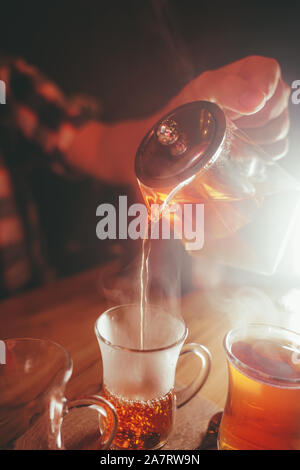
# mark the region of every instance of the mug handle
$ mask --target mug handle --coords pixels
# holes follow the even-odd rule
[[[187,403],[197,394],[204,384],[209,374],[211,366],[211,355],[209,351],[205,346],[195,343],[190,343],[185,345],[184,345],[180,353],[180,356],[190,353],[194,353],[198,357],[201,359],[202,366],[200,374],[188,385],[181,390],[177,391],[175,389],[176,399],[176,405],[178,409]]]
[[[101,442],[101,449],[108,449],[112,442],[115,436],[117,430],[118,420],[116,412],[112,404],[102,397],[95,395],[90,395],[92,396],[83,397],[72,401],[66,400],[64,407],[63,418],[71,410],[75,408],[90,408],[97,411],[99,416],[99,421],[102,425],[103,417],[105,418],[105,425],[103,431]]]

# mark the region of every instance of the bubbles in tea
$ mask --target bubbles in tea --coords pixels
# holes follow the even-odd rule
[[[164,445],[169,435],[173,425],[175,405],[175,396],[173,390],[161,397],[154,399],[145,401],[139,400],[129,400],[125,398],[117,396],[110,392],[104,385],[103,392],[103,396],[113,404],[116,410],[118,418],[118,428],[116,436],[113,442],[113,448],[122,449],[158,449]]]

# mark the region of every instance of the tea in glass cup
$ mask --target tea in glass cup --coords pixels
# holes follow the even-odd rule
[[[286,329],[269,325],[259,324],[251,324],[246,327],[233,330],[226,335],[224,342],[228,365],[229,379],[229,386],[227,400],[220,427],[218,443],[220,450],[300,450],[300,335]]]
[[[210,368],[210,354],[205,347],[194,343],[184,345],[187,334],[187,328],[182,319],[169,314],[158,307],[148,307],[145,317],[143,347],[141,349],[140,334],[141,319],[140,314],[140,306],[131,304],[113,307],[102,314],[98,319],[95,326],[96,333],[100,347],[103,364],[103,396],[115,407],[118,418],[118,429],[112,444],[113,449],[159,449],[166,443],[173,427],[176,407],[184,406],[200,389],[208,376]],[[174,386],[177,361],[180,354],[185,354],[191,352],[195,353],[201,360],[201,371],[192,383],[179,392],[175,392]]]

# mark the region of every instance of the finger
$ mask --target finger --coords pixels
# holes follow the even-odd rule
[[[287,138],[286,138],[272,144],[266,145],[261,146],[274,161],[278,160],[282,158],[287,154],[289,147],[289,143]]]
[[[226,74],[220,73],[215,78],[216,86],[211,86],[214,90],[213,97],[216,102],[226,109],[238,114],[243,115],[255,113],[262,109],[266,103],[266,96],[262,91],[249,87],[249,83],[237,75]]]
[[[267,100],[271,98],[274,94],[281,76],[281,71],[279,63],[275,59],[261,56],[248,56],[241,62],[239,70],[239,75],[244,79],[254,88],[262,91],[266,96]]]
[[[276,118],[288,107],[290,92],[290,87],[280,80],[273,96],[270,100],[266,102],[265,106],[258,112],[250,116],[243,116],[235,121],[237,126],[243,128],[256,128],[264,126],[271,120]]]
[[[286,108],[278,117],[270,121],[265,125],[261,127],[257,128],[253,128],[247,129],[247,135],[258,144],[271,144],[280,140],[284,139],[288,134],[290,125],[289,114]]]

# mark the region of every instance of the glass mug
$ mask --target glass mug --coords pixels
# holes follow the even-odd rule
[[[97,443],[97,448],[108,448],[116,432],[117,419],[113,406],[103,398],[96,395],[82,398],[69,402],[64,395],[66,385],[72,374],[72,361],[66,350],[62,346],[47,340],[27,339],[5,339],[5,364],[0,364],[0,449],[28,449],[32,450],[59,449],[65,448],[61,436],[61,429],[64,416],[71,410],[78,408],[91,408],[98,412],[99,417],[101,437]]]
[[[224,340],[224,345],[227,357],[229,376],[229,386],[227,399],[219,430],[218,445],[220,450],[300,450],[300,335],[292,331],[279,327],[262,324],[251,324],[245,327],[232,330],[227,334]]]
[[[116,410],[118,418],[118,429],[112,444],[112,449],[159,449],[166,443],[172,429],[175,415],[175,409],[184,405],[197,393],[205,382],[209,373],[211,360],[209,351],[203,346],[195,343],[183,345],[187,335],[187,328],[183,320],[164,312],[158,307],[151,306],[147,310],[144,333],[144,348],[141,350],[140,333],[140,306],[129,304],[114,307],[107,310],[96,320],[95,329],[101,352],[103,364],[103,396],[112,403]],[[195,354],[201,359],[202,366],[201,371],[190,385],[178,392],[174,392],[175,372],[179,355],[186,354],[191,352]]]

